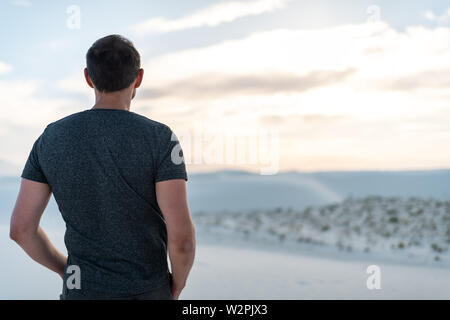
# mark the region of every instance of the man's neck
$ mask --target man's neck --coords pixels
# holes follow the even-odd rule
[[[119,91],[121,92],[103,93],[96,93],[96,102],[92,109],[111,109],[124,110],[129,111],[131,102],[131,95],[129,92]]]

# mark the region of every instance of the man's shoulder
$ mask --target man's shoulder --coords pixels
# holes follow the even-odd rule
[[[154,127],[157,129],[166,130],[170,130],[170,128],[165,124],[161,122],[156,121],[145,116],[141,114],[140,114],[130,111],[129,113],[139,121],[140,121],[144,124]]]
[[[46,131],[52,131],[56,130],[65,129],[71,126],[77,126],[84,121],[89,117],[89,108],[88,110],[80,111],[66,116],[47,125]],[[141,114],[136,113],[132,111],[122,112],[119,114],[125,115],[133,122],[133,126],[140,125],[148,128],[152,128],[159,132],[172,132],[169,126],[163,123],[149,118]]]
[[[67,125],[80,118],[84,112],[85,111],[81,111],[66,116],[60,119],[50,123],[47,125],[46,130],[51,129],[57,128],[62,126]]]

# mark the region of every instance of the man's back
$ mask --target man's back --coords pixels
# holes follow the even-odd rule
[[[133,100],[144,76],[140,55],[131,41],[119,35],[109,35],[94,42],[87,52],[84,72],[86,83],[95,93],[95,103],[92,109],[77,113],[50,124],[34,144],[23,170],[21,185],[10,223],[10,237],[34,260],[62,277],[64,281],[62,299],[101,299],[105,298],[144,299],[177,299],[184,288],[195,257],[195,229],[188,207],[186,184],[187,177],[181,149],[175,137],[167,126],[129,111]],[[65,241],[68,252],[68,258],[53,245],[40,225],[40,219],[53,192],[67,227]],[[171,264],[171,273],[168,272],[167,253]],[[67,285],[71,279],[75,280],[74,287]],[[75,273],[68,277],[68,272]]]
[[[155,183],[172,179],[187,179],[184,162],[171,159],[179,156],[176,140],[167,126],[126,110],[108,109],[91,109],[72,115],[50,124],[36,142],[23,172],[23,178],[49,184],[67,227],[65,240],[69,256],[67,266],[77,265],[81,272],[81,292],[106,293],[110,296],[122,296],[133,295],[153,290],[167,283],[167,233],[164,219],[156,199]]]

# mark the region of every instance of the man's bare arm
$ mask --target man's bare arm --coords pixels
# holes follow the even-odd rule
[[[51,195],[51,190],[48,184],[41,183],[25,179],[22,179],[20,190],[11,219],[10,226],[10,237],[22,247],[23,249],[32,259],[51,270],[57,273],[62,277],[67,260],[67,258],[54,247],[45,233],[39,225],[41,217],[47,205]]]
[[[172,295],[176,300],[185,286],[187,278],[193,264],[195,253],[195,246],[196,246],[194,225],[192,221],[187,202],[186,181],[181,179],[176,179],[156,183],[156,189],[157,201],[165,219],[168,236],[168,248],[171,265],[172,275]]]

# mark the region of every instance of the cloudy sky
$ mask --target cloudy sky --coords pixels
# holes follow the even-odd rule
[[[100,37],[116,32],[132,39],[142,56],[145,80],[132,106],[133,111],[167,124],[177,133],[190,160],[189,168],[192,172],[225,168],[258,170],[267,160],[258,151],[265,145],[269,154],[276,155],[278,170],[380,170],[450,168],[450,6],[447,1],[324,1],[277,0],[193,1],[104,1],[5,0],[0,2],[0,109],[0,174],[20,172],[34,141],[48,124],[70,114],[93,107],[93,94],[84,83],[82,72],[85,65],[84,55],[91,44]],[[227,154],[223,158],[219,151],[230,137],[238,139],[246,146],[247,156],[240,160]],[[256,160],[247,154],[257,152]],[[259,146],[253,150],[251,140]],[[275,139],[261,139],[266,135]]]

